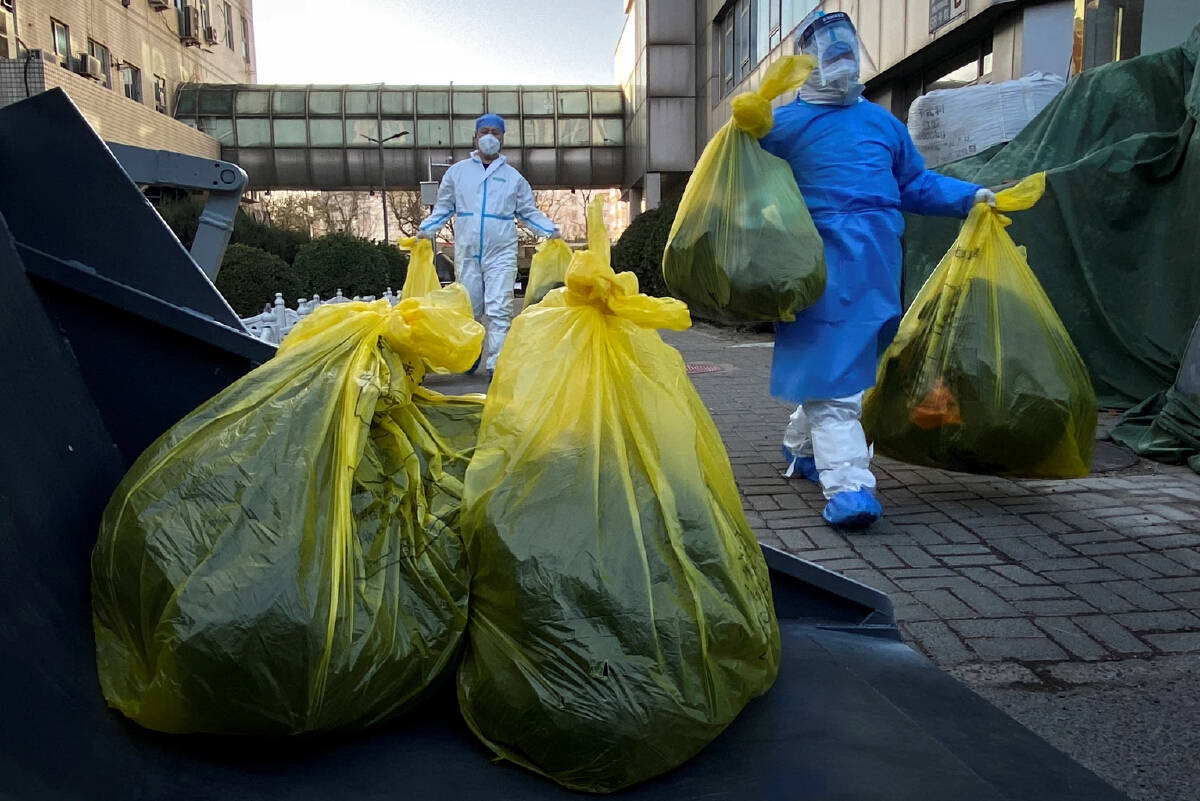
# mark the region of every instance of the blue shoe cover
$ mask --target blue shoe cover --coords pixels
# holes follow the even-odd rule
[[[863,530],[870,527],[882,517],[883,511],[879,502],[870,490],[862,489],[855,491],[849,491],[836,494],[828,503],[823,514],[825,520],[833,527],[848,530]]]
[[[473,365],[467,372],[466,375],[474,375],[480,365],[482,357],[482,353]]]
[[[814,457],[794,456],[785,445],[782,449],[783,456],[789,466],[788,471],[785,476],[789,478],[798,477],[819,484],[819,476]]]

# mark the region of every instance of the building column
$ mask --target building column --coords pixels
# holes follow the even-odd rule
[[[639,216],[642,212],[642,205],[643,195],[642,190],[636,187],[633,187],[628,190],[628,199],[630,211],[629,217],[631,222]]]
[[[646,174],[644,179],[645,189],[645,200],[646,210],[650,210],[658,208],[661,202],[661,173],[654,172]]]

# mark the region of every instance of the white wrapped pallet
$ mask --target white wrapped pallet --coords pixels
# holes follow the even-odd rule
[[[909,110],[908,129],[918,149],[931,167],[973,155],[999,143],[1011,141],[1065,88],[1065,80],[1057,75],[1035,72],[1020,79],[999,84],[985,84],[954,89],[936,90],[916,99]]]

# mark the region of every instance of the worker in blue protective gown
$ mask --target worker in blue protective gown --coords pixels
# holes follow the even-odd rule
[[[536,207],[530,184],[501,154],[506,125],[501,117],[488,113],[476,121],[475,148],[470,157],[454,164],[447,171],[441,182],[436,203],[430,214],[419,226],[418,237],[432,239],[451,218],[455,219],[455,267],[458,281],[464,285],[470,296],[476,318],[488,324],[484,350],[487,370],[492,373],[499,352],[510,328],[513,314],[513,292],[517,270],[517,220],[523,221],[538,236],[553,238],[561,237],[558,227]]]
[[[855,530],[868,527],[883,515],[870,468],[870,451],[861,423],[863,395],[875,384],[878,359],[895,336],[902,313],[900,290],[902,259],[903,212],[965,218],[975,203],[996,201],[990,190],[928,171],[904,126],[884,108],[861,99],[858,36],[847,14],[815,12],[802,23],[796,41],[796,52],[814,55],[819,63],[795,102],[776,110],[773,129],[760,143],[765,150],[788,161],[825,245],[828,284],[821,298],[793,322],[777,324],[770,391],[775,397],[798,405],[785,433],[784,450],[789,476],[797,475],[820,483],[828,500],[824,515],[831,525]]]

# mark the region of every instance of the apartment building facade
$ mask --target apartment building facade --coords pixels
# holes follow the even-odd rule
[[[782,54],[792,53],[795,29],[811,10],[842,11],[852,16],[861,37],[866,96],[904,120],[913,101],[930,91],[982,82],[1000,83],[1037,71],[1067,76],[1099,65],[1173,47],[1185,41],[1200,20],[1200,0],[626,0],[626,25],[615,55],[616,79],[626,95],[625,190],[634,209],[656,207],[661,199],[680,192],[706,143],[729,118],[731,97],[757,87],[766,68]]]
[[[252,0],[0,0],[0,106],[52,88],[63,88],[102,136],[119,143],[173,150],[214,158],[221,153],[218,142],[172,118],[178,86],[197,83],[255,83],[256,75]]]

